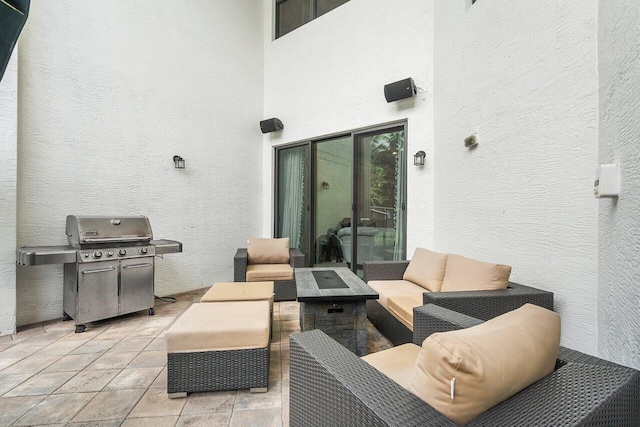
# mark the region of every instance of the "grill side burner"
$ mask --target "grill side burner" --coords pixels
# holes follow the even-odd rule
[[[17,252],[17,263],[23,265],[37,265],[51,263],[64,263],[64,280],[63,319],[68,320],[74,319],[77,333],[85,331],[85,323],[148,309],[150,315],[154,315],[154,295],[155,255],[182,251],[182,243],[170,240],[153,240],[152,231],[148,218],[144,216],[113,217],[109,216],[71,216],[67,216],[66,229],[69,247],[22,247]]]

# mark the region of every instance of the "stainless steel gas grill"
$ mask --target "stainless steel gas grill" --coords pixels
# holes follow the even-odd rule
[[[123,217],[101,216],[75,216],[71,215],[67,217],[66,230],[69,246],[24,247],[17,250],[17,262],[23,266],[64,263],[64,285],[63,316],[65,320],[75,319],[76,333],[84,332],[86,323],[142,310],[148,310],[150,315],[154,315],[154,277],[155,255],[182,251],[182,243],[170,240],[153,240],[151,227],[148,218],[144,216],[127,216]]]

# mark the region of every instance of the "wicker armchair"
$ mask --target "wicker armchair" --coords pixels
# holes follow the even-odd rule
[[[509,282],[508,288],[503,290],[473,291],[445,292],[424,292],[423,297],[423,304],[433,304],[483,320],[488,320],[512,310],[516,309],[528,302],[548,309],[553,310],[553,293],[513,282]],[[395,345],[398,345],[414,341],[413,332],[391,314],[375,300],[368,300],[366,304],[367,316],[380,332]],[[377,280],[401,280],[410,261],[386,261],[366,262],[363,267],[364,281]]]
[[[295,301],[297,297],[295,278],[291,280],[278,280],[274,281],[274,301]],[[248,261],[247,252],[247,248],[239,248],[234,257],[234,282],[242,282],[246,281],[246,276]],[[290,251],[289,263],[293,269],[304,267],[304,254],[299,250],[295,248],[291,248]]]
[[[337,425],[360,426],[456,426],[453,422],[424,402],[318,330],[314,330],[290,336],[290,423],[291,427]],[[561,347],[554,372],[470,421],[465,426],[640,426],[640,372]],[[477,324],[482,321],[433,305],[414,308],[416,335],[447,325],[452,329]]]

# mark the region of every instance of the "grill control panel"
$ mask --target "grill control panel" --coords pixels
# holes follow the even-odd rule
[[[133,246],[135,247],[117,248],[85,249],[78,250],[77,262],[83,263],[90,262],[107,261],[117,259],[124,259],[146,257],[151,256],[155,256],[155,246]]]

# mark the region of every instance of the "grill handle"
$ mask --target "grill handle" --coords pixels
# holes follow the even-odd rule
[[[83,269],[82,274],[90,274],[106,272],[115,270],[115,267],[108,267],[110,268],[106,268],[91,270],[84,270]]]
[[[149,267],[153,265],[150,263],[143,263],[141,264],[127,265],[123,266],[124,269],[137,268]]]
[[[149,241],[152,239],[148,237],[119,237],[117,238],[84,238],[83,241],[87,243],[91,243],[112,242],[126,242],[145,241]]]

